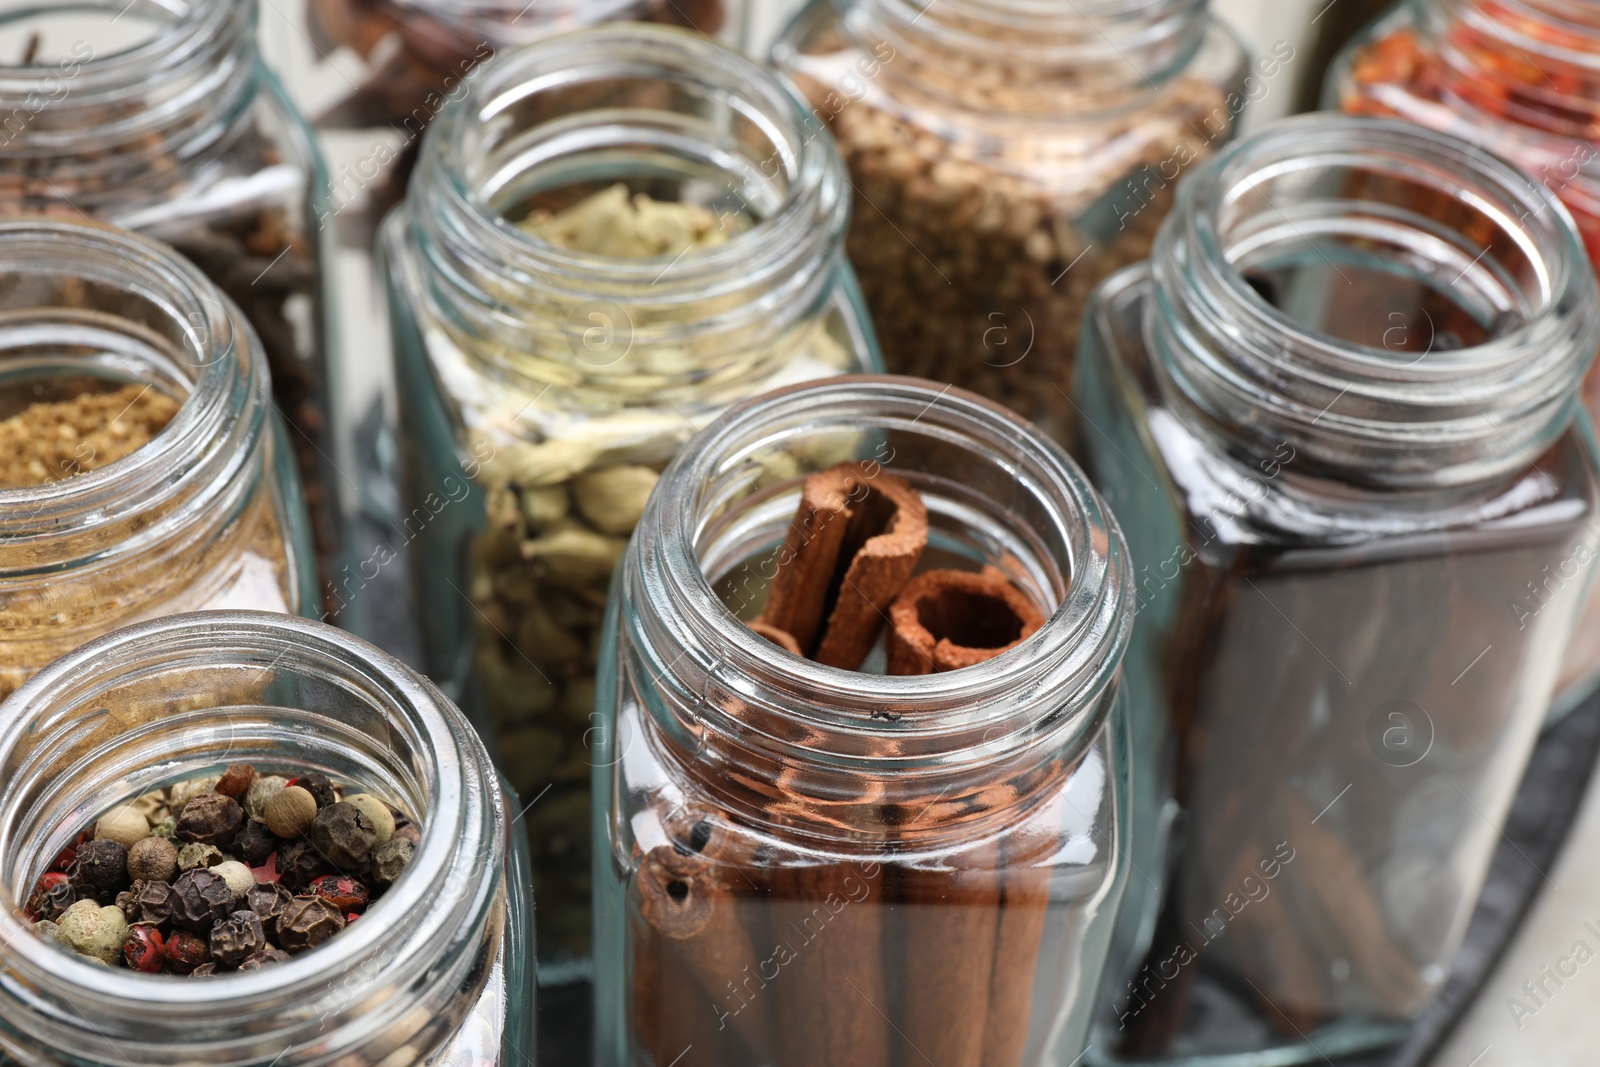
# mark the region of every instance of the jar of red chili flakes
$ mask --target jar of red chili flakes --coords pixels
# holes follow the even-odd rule
[[[1583,0],[1406,0],[1357,38],[1332,66],[1325,89],[1325,104],[1352,113],[1396,116],[1454,135],[1491,150],[1524,168],[1529,178],[1553,192],[1571,213],[1591,260],[1600,265],[1600,6]],[[1600,597],[1591,596],[1564,662],[1554,709],[1559,715],[1600,685]],[[1582,569],[1553,562],[1530,586],[1526,602],[1508,607],[1515,614],[1535,610]],[[1585,405],[1593,417],[1600,417],[1600,371],[1590,370],[1583,387]],[[1600,554],[1600,529],[1588,530],[1582,548],[1587,554]]]

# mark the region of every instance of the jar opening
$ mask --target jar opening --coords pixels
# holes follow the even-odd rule
[[[1277,123],[1206,165],[1180,192],[1179,207],[1163,227],[1151,259],[1156,297],[1147,308],[1146,328],[1164,390],[1188,413],[1253,456],[1290,440],[1309,461],[1300,469],[1362,484],[1417,487],[1476,483],[1522,469],[1562,432],[1572,417],[1577,382],[1600,342],[1600,318],[1588,297],[1595,282],[1564,209],[1550,192],[1499,160],[1448,135],[1386,120],[1320,115]]]
[[[1067,456],[1014,415],[966,393],[907,378],[848,377],[779,391],[745,403],[707,430],[664,474],[626,559],[620,617],[629,639],[631,681],[669,748],[682,751],[700,776],[727,780],[718,789],[737,792],[736,782],[778,776],[831,810],[829,820],[864,825],[882,817],[877,803],[902,790],[918,794],[946,774],[954,792],[1036,771],[1089,743],[1101,721],[1131,624],[1128,560],[1114,521]],[[921,492],[928,513],[929,539],[917,570],[996,568],[1049,618],[1038,632],[1011,649],[975,666],[922,676],[887,676],[882,637],[859,671],[838,670],[783,651],[746,625],[761,612],[806,474],[861,460],[864,478],[889,473]],[[962,620],[930,619],[980,644],[1010,637],[999,620],[975,615]],[[857,788],[864,774],[885,792],[862,799]],[[727,803],[760,818],[759,807],[729,795]]]
[[[505,851],[504,812],[482,745],[438,690],[374,648],[322,624],[264,613],[206,613],[170,617],[101,638],[48,667],[13,696],[0,739],[0,937],[7,947],[0,975],[0,1049],[10,1033],[31,1044],[96,1061],[109,1057],[140,1065],[175,1062],[203,1042],[213,1063],[257,1063],[264,1044],[284,1047],[284,1063],[364,1048],[415,1007],[458,1023],[463,1009],[451,994],[485,979],[484,944]],[[19,917],[31,885],[85,822],[141,793],[241,762],[322,773],[415,812],[423,836],[407,870],[362,918],[316,950],[260,970],[178,980],[93,966],[40,939]]]

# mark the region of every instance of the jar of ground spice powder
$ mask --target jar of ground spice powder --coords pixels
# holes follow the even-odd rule
[[[1082,1053],[1114,914],[1127,877],[1127,778],[1119,679],[1134,606],[1126,550],[1115,522],[1067,455],[1018,417],[972,394],[916,379],[862,376],[787,388],[741,404],[696,439],[665,473],[626,555],[608,620],[600,679],[596,897],[598,1064],[669,1065],[691,1047],[698,1062],[846,1067],[929,1062],[970,1067],[1074,1062]]]
[[[80,221],[27,219],[0,222],[0,698],[38,669],[102,633],[153,616],[222,606],[296,613],[312,609],[316,590],[307,522],[291,455],[272,405],[261,345],[234,305],[189,262],[152,240]]]
[[[159,238],[189,258],[238,306],[254,330],[272,377],[270,400],[290,427],[289,446],[300,471],[324,578],[331,578],[336,535],[336,480],[325,390],[329,274],[324,270],[321,219],[327,212],[327,181],[309,129],[257,54],[255,0],[186,0],[181,4],[86,0],[59,11],[47,5],[7,5],[0,18],[0,100],[0,214],[43,214],[72,219],[93,218]]]
[[[1586,541],[1600,512],[1592,431],[1576,397],[1581,378],[1600,344],[1600,299],[1577,235],[1551,195],[1515,168],[1448,135],[1392,121],[1320,114],[1269,127],[1191,175],[1148,263],[1118,274],[1099,292],[1081,353],[1081,402],[1092,471],[1130,533],[1140,619],[1129,651],[1136,780],[1135,837],[1150,838],[1156,786],[1176,792],[1171,857],[1163,901],[1135,899],[1161,880],[1159,866],[1131,897],[1146,934],[1118,961],[1093,1060],[1320,1063],[1322,1058],[1402,1040],[1410,1023],[1440,993],[1476,902],[1522,772],[1551,702],[1562,654],[1594,569]]]
[[[460,98],[493,56],[574,29],[615,21],[641,21],[689,28],[738,48],[743,0],[538,0],[477,0],[466,5],[455,0],[317,0],[307,6],[311,32],[325,54],[341,46],[351,48],[369,64],[364,81],[314,120],[326,134],[355,136],[360,158],[331,176],[334,213],[356,209],[375,221],[404,196],[426,127],[447,104]],[[355,226],[351,233],[367,233],[366,227]]]
[[[1327,105],[1352,113],[1394,116],[1457,136],[1493,151],[1524,169],[1528,180],[1552,192],[1572,215],[1592,263],[1600,264],[1600,10],[1593,5],[1552,0],[1417,0],[1400,4],[1350,45],[1330,71],[1325,93]],[[1600,594],[1590,599],[1562,669],[1556,712],[1566,712],[1600,684]],[[1600,374],[1591,371],[1582,387],[1590,418],[1600,418]],[[1585,540],[1589,553],[1600,554],[1599,527]],[[1554,573],[1537,581],[1571,582],[1573,575]]]
[[[1247,70],[1238,41],[1209,18],[1204,0],[1150,0],[1141,3],[1049,4],[996,0],[813,0],[775,47],[772,60],[796,80],[812,104],[810,128],[833,130],[849,168],[856,201],[848,247],[883,342],[887,368],[967,387],[1023,413],[1065,444],[1073,424],[1072,369],[1082,311],[1091,288],[1112,271],[1144,258],[1183,170],[1227,142],[1245,105],[1270,90],[1295,52],[1282,41]]]
[[[160,1067],[176,1063],[483,1067],[534,1063],[531,910],[526,854],[511,829],[518,806],[500,785],[482,743],[455,707],[426,680],[370,645],[321,623],[255,612],[206,612],[157,620],[110,634],[50,666],[6,703],[0,726],[0,1057],[28,1067],[97,1063]],[[154,832],[218,842],[210,867],[194,866],[171,882],[145,881],[97,915],[94,887],[109,885],[104,862],[132,822],[176,810],[176,824]],[[339,866],[334,882],[302,886],[289,842],[253,871],[244,857],[282,827],[289,794],[339,816],[325,841],[311,823],[312,865]],[[54,927],[34,928],[25,917],[29,894],[66,851],[74,854],[66,883],[79,897]],[[278,951],[255,966],[237,959],[242,941],[260,940],[259,916],[277,909]],[[227,910],[230,890],[245,902],[212,928],[208,944],[186,945],[195,915]],[[133,934],[128,954],[99,944],[102,928],[73,912],[85,912],[115,929],[120,911]],[[133,970],[165,930],[167,974]],[[369,904],[339,898],[357,882],[375,887]],[[125,862],[149,876],[150,859],[135,845]],[[77,837],[86,817],[102,812],[89,842]],[[392,834],[384,846],[358,855],[384,828]],[[111,964],[72,951],[103,949]],[[218,817],[231,811],[239,838]]]
[[[564,36],[503,57],[431,129],[407,203],[386,222],[379,248],[387,263],[407,461],[405,507],[395,545],[411,549],[429,675],[461,698],[493,738],[502,767],[521,793],[542,797],[526,817],[539,879],[541,951],[585,953],[589,927],[589,784],[600,626],[613,570],[666,462],[728,405],[772,387],[874,365],[873,337],[841,246],[849,207],[845,174],[831,140],[808,132],[799,100],[771,74],[689,31],[621,24]]]

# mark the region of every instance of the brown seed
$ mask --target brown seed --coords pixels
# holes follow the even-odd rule
[[[127,850],[122,844],[112,840],[95,840],[79,846],[72,873],[72,880],[82,889],[97,895],[114,894],[128,885]]]
[[[245,901],[246,907],[260,918],[271,929],[284,909],[294,898],[292,893],[280,883],[259,883],[246,893]]]
[[[254,768],[247,764],[236,764],[229,766],[215,786],[215,791],[219,794],[228,796],[242,803],[256,776]]]
[[[235,841],[234,850],[244,862],[253,867],[263,866],[271,855],[282,846],[282,841],[270,832],[263,822],[250,819]]]
[[[288,962],[291,958],[288,953],[274,947],[268,947],[254,953],[245,959],[239,966],[239,971],[252,971],[273,963]]]
[[[253,954],[269,947],[262,921],[253,911],[240,910],[232,913],[212,927],[209,936],[209,950],[213,959],[224,966],[236,966]]]
[[[244,813],[238,802],[231,797],[216,793],[205,793],[193,797],[186,802],[175,831],[176,840],[187,842],[196,842],[226,848],[234,841],[243,825]]]
[[[278,853],[277,868],[280,882],[293,893],[302,893],[316,877],[329,872],[329,866],[308,841],[301,839],[284,846]]]
[[[172,921],[176,926],[201,934],[207,933],[214,924],[225,918],[232,912],[235,898],[231,888],[223,877],[207,869],[197,869],[183,873],[172,886]]]
[[[95,825],[94,837],[98,840],[109,840],[117,842],[130,849],[139,841],[148,837],[150,832],[149,820],[139,811],[131,806],[124,805],[113,809],[101,817]]]
[[[127,866],[129,877],[135,881],[168,882],[178,873],[178,849],[171,841],[157,837],[148,837],[132,845],[128,853]]]
[[[344,929],[345,919],[336,906],[321,897],[296,897],[284,909],[277,921],[276,927],[279,941],[284,950],[293,953],[318,947]]]
[[[386,889],[397,880],[409,864],[414,854],[414,845],[404,837],[397,836],[375,851],[371,865],[371,879],[373,884],[380,889]]]
[[[116,904],[123,912],[129,923],[143,923],[158,927],[165,927],[171,919],[172,909],[172,887],[165,881],[136,881],[131,888],[118,896]]]
[[[266,828],[278,838],[292,839],[303,836],[319,812],[317,802],[309,791],[299,786],[292,786],[284,789],[266,803],[264,811]]]
[[[364,868],[376,845],[377,829],[362,809],[349,803],[337,803],[320,811],[312,822],[306,836],[318,853],[337,870],[344,872],[360,871]]]

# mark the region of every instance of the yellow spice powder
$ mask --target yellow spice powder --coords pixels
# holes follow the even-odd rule
[[[149,386],[130,384],[109,392],[87,392],[66,400],[35,403],[11,417],[0,420],[0,489],[14,489],[42,485],[105,467],[149,443],[175,417],[181,402]]]

